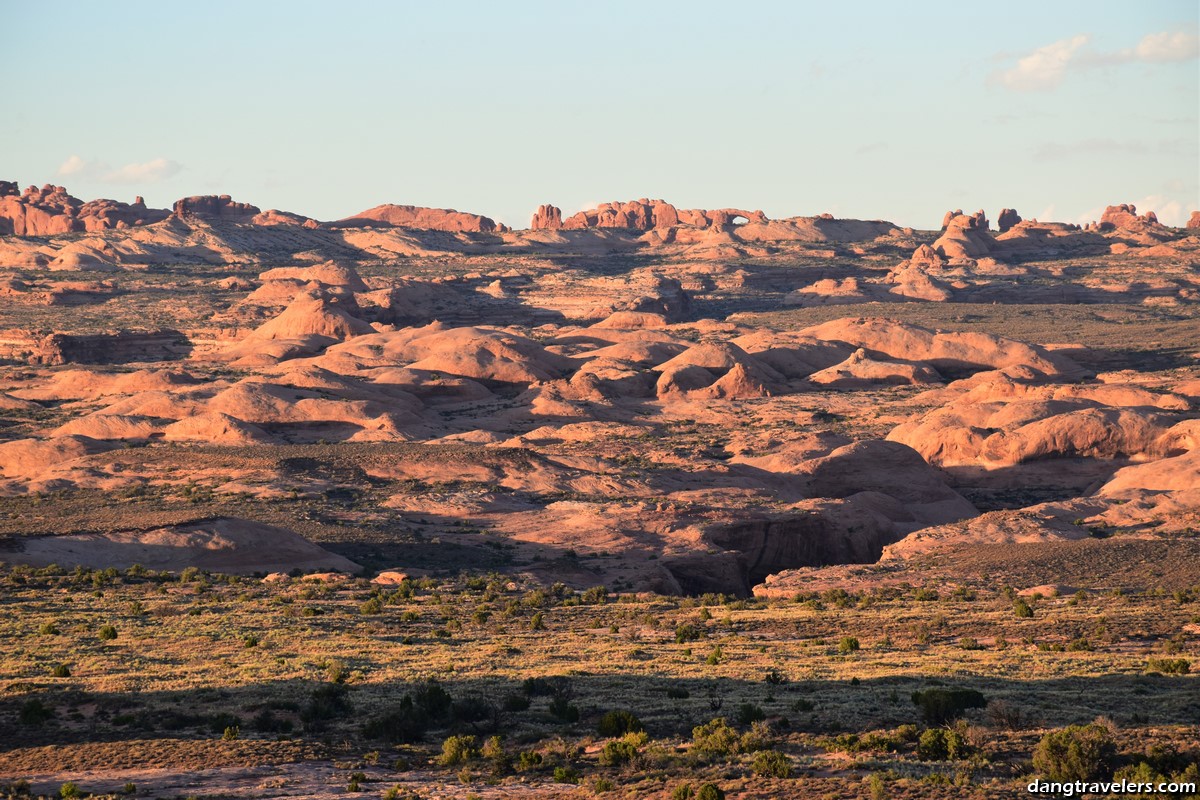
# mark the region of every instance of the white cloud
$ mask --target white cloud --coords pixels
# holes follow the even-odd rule
[[[84,174],[89,171],[91,165],[85,160],[78,156],[73,154],[67,158],[58,169],[57,176],[68,176]]]
[[[992,72],[987,81],[1015,91],[1044,91],[1053,89],[1060,85],[1068,72],[1090,68],[1137,63],[1147,64],[1186,61],[1200,56],[1200,36],[1188,30],[1169,30],[1145,35],[1135,47],[1112,51],[1089,50],[1087,46],[1091,37],[1087,34],[1081,34],[1043,46],[1020,58],[1010,68]]]
[[[1083,33],[1039,48],[1017,61],[1016,65],[993,76],[994,80],[1007,88],[1018,91],[1036,91],[1053,89],[1060,84],[1069,65],[1080,49],[1088,43],[1091,37]]]
[[[178,162],[161,157],[142,163],[131,163],[114,169],[107,163],[88,160],[73,154],[66,159],[58,169],[57,176],[94,180],[101,183],[120,184],[137,184],[154,183],[171,177],[179,173],[182,167]]]
[[[1185,61],[1200,56],[1200,35],[1184,31],[1166,31],[1145,36],[1134,49],[1133,54],[1136,60],[1151,62]]]
[[[106,172],[100,180],[110,183],[136,184],[157,182],[173,176],[180,171],[181,165],[172,160],[160,157],[144,163],[131,163],[114,170]]]
[[[1188,218],[1184,203],[1176,199],[1158,194],[1144,197],[1135,201],[1134,204],[1139,214],[1144,214],[1150,211],[1155,212],[1159,222],[1165,225],[1180,227],[1184,226]]]

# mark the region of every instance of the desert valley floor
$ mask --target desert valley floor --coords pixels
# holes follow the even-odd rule
[[[773,220],[748,209],[690,210],[651,200],[606,204],[565,219],[553,205],[540,207],[529,230],[512,231],[476,214],[388,205],[331,223],[215,197],[184,198],[170,212],[0,183],[0,796],[519,798],[1018,798],[1034,777],[1197,781],[1200,689],[1191,669],[1200,654],[1200,220],[1178,229],[1119,205],[1088,227],[956,211],[927,231],[826,215]]]

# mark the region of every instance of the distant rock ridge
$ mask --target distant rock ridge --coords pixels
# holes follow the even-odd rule
[[[229,195],[205,195],[187,197],[177,200],[173,207],[173,214],[177,217],[194,216],[207,219],[219,219],[243,222],[247,222],[261,213],[261,209],[251,204],[235,202]]]
[[[730,208],[712,210],[696,209],[679,209],[666,201],[643,198],[635,201],[603,203],[595,208],[578,212],[563,221],[560,208],[548,204],[539,207],[531,222],[530,230],[544,230],[599,228],[616,228],[646,231],[671,227],[682,224],[700,228],[723,228],[733,224],[739,217],[751,222],[764,223],[770,221],[760,209],[752,211]]]
[[[168,215],[167,210],[147,208],[140,196],[131,204],[109,199],[101,199],[85,202],[69,194],[64,187],[48,184],[40,188],[31,185],[22,194],[14,181],[0,181],[0,235],[45,236],[76,232],[89,232],[147,224],[165,219]]]
[[[406,205],[383,204],[343,219],[328,223],[329,227],[365,227],[370,226],[399,227],[457,232],[503,233],[510,230],[507,226],[497,223],[489,217],[448,209],[437,209]]]

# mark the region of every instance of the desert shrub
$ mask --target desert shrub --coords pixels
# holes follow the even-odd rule
[[[852,636],[841,637],[837,648],[838,654],[847,655],[860,649],[860,643],[858,639]]]
[[[367,722],[363,727],[363,734],[369,738],[385,740],[392,743],[413,743],[423,738],[430,724],[429,715],[422,709],[417,707],[411,696],[405,695],[395,708]]]
[[[716,784],[710,783],[705,783],[699,787],[695,796],[695,800],[725,800],[725,793]]]
[[[553,778],[556,783],[571,784],[577,784],[579,781],[579,776],[577,770],[568,766],[559,766],[554,769]]]
[[[1026,716],[1020,707],[1001,700],[997,700],[988,704],[987,709],[987,717],[993,726],[1010,730],[1019,730],[1027,724]]]
[[[1087,781],[1101,778],[1111,775],[1117,751],[1110,728],[1097,722],[1086,725],[1074,725],[1049,732],[1042,737],[1033,754],[1033,767],[1052,781]]]
[[[240,738],[240,728],[237,726],[228,726],[224,728],[222,735],[222,740],[227,741],[233,741]]]
[[[788,678],[783,672],[776,668],[772,667],[767,672],[764,677],[764,681],[771,685],[783,685],[788,682]]]
[[[608,589],[603,585],[590,588],[583,592],[580,597],[581,601],[586,604],[602,605],[607,602],[608,594]]]
[[[324,722],[349,714],[352,708],[347,687],[339,683],[322,684],[312,692],[308,704],[301,714],[301,718],[310,729],[315,730],[320,728]]]
[[[114,640],[118,637],[117,629],[112,624],[106,624],[99,629],[98,634],[98,638],[103,641],[109,641]]]
[[[39,632],[42,635],[60,635],[60,630],[54,622],[46,622],[40,627]]]
[[[515,761],[515,768],[522,772],[536,769],[541,766],[543,762],[543,758],[541,754],[535,751],[530,750],[528,751],[522,751],[517,754]]]
[[[502,707],[504,711],[515,713],[525,711],[529,709],[531,705],[531,699],[527,695],[519,693],[509,693],[504,699]]]
[[[955,729],[941,728],[930,728],[923,732],[918,741],[917,753],[921,759],[934,761],[957,760],[962,758],[969,754],[971,748],[963,735]]]
[[[884,800],[887,796],[887,785],[883,776],[879,773],[872,773],[867,782],[868,790],[871,800]]]
[[[453,702],[450,711],[450,715],[455,721],[470,723],[496,719],[497,709],[482,696],[471,694]]]
[[[59,788],[59,797],[65,800],[72,798],[81,798],[85,796],[84,792],[75,782],[66,782]]]
[[[1034,608],[1023,598],[1018,597],[1014,603],[1014,614],[1019,618],[1034,618]]]
[[[442,747],[442,753],[438,760],[439,766],[448,767],[460,765],[479,757],[481,753],[475,736],[468,735],[456,736],[445,738]]]
[[[690,697],[690,693],[687,689],[680,687],[668,687],[666,691],[666,696],[671,699],[687,699]]]
[[[606,766],[619,766],[631,764],[638,758],[639,753],[637,745],[628,737],[620,739],[616,739],[606,742],[599,755],[599,764]]]
[[[743,703],[738,706],[736,713],[736,720],[739,725],[745,726],[761,720],[765,719],[765,713],[761,707],[751,703]]]
[[[350,779],[346,791],[354,793],[363,792],[362,783],[366,782],[366,774],[362,772],[355,772],[350,774]]]
[[[686,623],[678,626],[675,632],[675,641],[680,644],[689,642],[698,641],[702,638],[703,634],[702,630],[698,627],[690,623]]]
[[[738,732],[730,726],[725,718],[719,717],[693,729],[693,752],[702,757],[726,757],[734,754],[738,751],[740,740]]]
[[[622,736],[628,733],[636,733],[644,730],[644,726],[637,716],[631,712],[623,710],[616,710],[608,712],[602,716],[598,723],[597,728],[599,735],[605,737],[615,737]]]
[[[383,600],[378,597],[373,597],[360,604],[359,609],[359,613],[365,615],[372,615],[381,613],[383,606]]]
[[[530,623],[530,629],[536,631],[543,631],[547,629],[544,621],[544,614],[539,611],[532,616]]]
[[[766,777],[787,778],[791,776],[792,768],[792,760],[785,754],[775,750],[764,750],[756,754],[751,767],[753,774]]]
[[[293,729],[293,724],[291,720],[278,718],[268,709],[263,709],[251,720],[251,724],[254,729],[260,732],[267,733],[290,733]]]
[[[70,667],[66,664],[60,663],[53,667],[51,674],[53,677],[60,678],[66,678],[71,676]]]
[[[1190,663],[1187,659],[1181,658],[1176,659],[1166,658],[1150,658],[1147,662],[1146,671],[1167,674],[1175,674],[1184,675],[1190,672]]]
[[[411,696],[415,705],[432,720],[441,720],[446,718],[454,704],[452,696],[436,681],[431,681],[415,689]]]
[[[936,590],[923,587],[917,589],[914,593],[914,598],[915,600],[924,602],[935,601],[939,599],[939,594]]]
[[[323,667],[326,679],[332,683],[343,683],[348,676],[348,670],[344,662],[337,659],[330,659],[325,662]]]
[[[692,800],[695,796],[695,791],[690,783],[684,783],[676,786],[672,792],[671,796],[671,800]]]
[[[551,714],[561,721],[570,724],[578,721],[580,714],[579,709],[569,701],[566,697],[558,696],[551,701],[548,708]]]
[[[752,724],[749,730],[742,734],[736,748],[743,753],[751,753],[769,749],[774,746],[776,738],[771,726],[766,721],[757,721]]]
[[[34,698],[27,701],[21,706],[18,716],[20,722],[25,725],[40,725],[53,717],[54,715],[53,709],[46,705],[39,698]]]
[[[958,688],[931,688],[923,691],[915,691],[912,695],[913,704],[920,708],[925,722],[931,725],[940,725],[962,716],[967,710],[983,708],[988,704],[986,698],[977,690]]]
[[[490,762],[493,776],[503,776],[512,770],[512,760],[509,756],[504,746],[503,739],[498,734],[489,738],[484,744],[481,750],[481,756]]]
[[[561,693],[558,689],[554,680],[550,678],[536,677],[532,677],[524,680],[522,684],[522,691],[527,695],[531,697],[544,696]]]
[[[710,666],[714,666],[720,663],[724,656],[722,647],[718,644],[710,653],[706,659],[706,664]]]

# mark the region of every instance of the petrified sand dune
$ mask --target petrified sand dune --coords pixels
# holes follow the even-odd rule
[[[942,371],[994,369],[1016,366],[1035,370],[1046,376],[1076,377],[1085,374],[1084,370],[1068,358],[1039,347],[989,334],[934,331],[914,325],[879,319],[838,319],[801,332],[818,339],[844,342],[888,358],[925,362]]]
[[[893,385],[909,385],[941,382],[942,378],[934,369],[923,364],[871,359],[863,349],[858,349],[845,361],[812,374],[807,378],[810,382],[836,388],[859,388],[876,384]]]
[[[918,420],[901,424],[888,435],[889,440],[903,442],[915,448],[930,462],[944,466],[982,465],[991,468],[1014,465],[1037,459],[1075,457],[1109,459],[1137,456],[1153,452],[1157,441],[1178,418],[1165,412],[1139,408],[1109,408],[1085,399],[1038,400],[1016,400],[1005,402],[982,402],[976,399],[965,399],[934,410]]]
[[[21,439],[0,443],[0,472],[4,477],[27,479],[37,477],[50,468],[110,449],[113,445],[80,435],[66,435],[59,437],[41,440]]]
[[[127,568],[137,564],[156,570],[180,570],[190,566],[227,574],[250,574],[293,570],[322,570],[354,573],[362,569],[359,565],[318,546],[289,530],[244,519],[218,518],[152,530],[35,537],[22,540],[20,551],[5,553],[6,560],[40,566],[54,564],[102,569],[108,567]]]
[[[435,209],[404,205],[384,204],[328,224],[332,227],[361,227],[373,225],[460,232],[483,232],[508,231],[506,226],[496,224],[492,219],[479,215],[461,212],[450,209]]]

